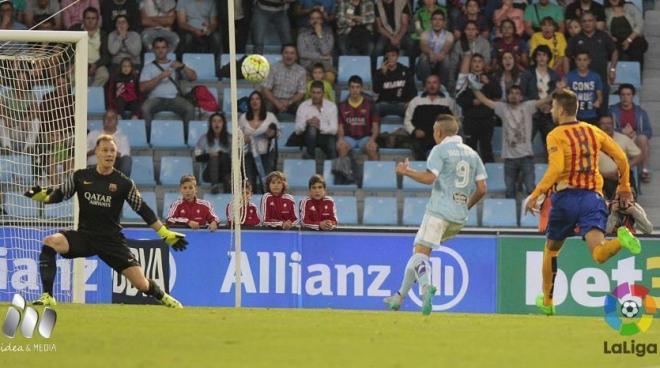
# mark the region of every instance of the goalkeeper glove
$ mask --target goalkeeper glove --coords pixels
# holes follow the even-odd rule
[[[167,245],[171,246],[175,251],[182,251],[186,249],[188,243],[185,239],[185,234],[180,233],[171,231],[163,225],[157,232],[159,236],[163,239]]]
[[[53,191],[53,190],[49,188],[49,189],[42,188],[38,185],[36,185],[24,193],[25,196],[35,201],[48,203],[50,195]]]

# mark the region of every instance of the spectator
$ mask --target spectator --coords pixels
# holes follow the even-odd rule
[[[113,74],[108,85],[108,107],[114,109],[124,119],[138,119],[141,108],[141,104],[139,90],[139,76],[130,58],[124,58],[119,67]]]
[[[576,36],[582,32],[581,24],[579,19],[568,19],[570,20],[566,20],[566,27],[567,31],[568,39],[570,39]]]
[[[164,38],[170,46],[169,52],[176,50],[179,40],[178,34],[171,29],[175,26],[176,16],[176,0],[142,0],[140,3],[140,14],[141,20],[143,49],[151,51],[153,42],[157,38]]]
[[[450,53],[454,44],[454,35],[446,30],[445,14],[442,10],[437,10],[432,14],[431,23],[431,30],[422,33],[420,41],[420,47],[421,53],[418,61],[417,70],[417,77],[421,80],[426,80],[429,75],[434,74],[439,76],[446,87],[449,81],[451,64]]]
[[[130,177],[132,169],[132,161],[130,149],[130,141],[128,137],[118,126],[118,115],[116,111],[112,109],[108,109],[103,116],[103,124],[102,129],[89,132],[87,136],[87,166],[95,166],[97,163],[97,158],[95,154],[96,143],[99,136],[104,134],[112,136],[117,146],[117,156],[114,167],[125,175]]]
[[[155,61],[145,64],[140,75],[140,92],[146,99],[142,105],[142,114],[145,121],[147,132],[147,137],[150,137],[151,123],[155,114],[162,111],[172,111],[181,117],[184,123],[184,133],[187,137],[188,122],[194,118],[194,106],[183,95],[179,82],[179,74],[190,81],[196,80],[197,76],[195,71],[180,62],[168,58],[169,46],[164,38],[156,38],[153,42],[152,48],[155,56]]]
[[[11,1],[14,8],[14,19],[19,22],[25,24],[25,14],[27,9],[28,3],[27,5],[27,0],[5,0],[7,1]]]
[[[527,42],[517,36],[516,24],[511,19],[504,19],[500,25],[500,37],[495,39],[493,44],[491,62],[492,66],[496,68],[499,55],[505,51],[509,51],[515,56],[516,64],[518,67],[523,69],[527,67],[529,63],[527,53],[528,51]]]
[[[345,0],[338,3],[337,22],[338,48],[341,55],[372,55],[374,47],[373,36],[373,24],[375,21],[375,12],[373,0]]]
[[[557,31],[557,25],[551,17],[547,17],[542,20],[540,32],[535,32],[530,40],[530,54],[533,53],[538,46],[543,45],[547,46],[551,52],[549,67],[553,69],[562,76],[564,74],[569,71],[563,69],[565,63],[564,59],[567,46],[567,42],[563,33]]]
[[[81,28],[84,16],[84,12],[87,8],[92,7],[96,9],[98,14],[100,14],[100,9],[99,0],[61,0],[61,4],[63,25],[65,29],[72,29],[77,30]]]
[[[235,33],[236,53],[245,54],[245,49],[250,31],[250,27],[252,16],[252,0],[233,0],[234,4],[234,19]],[[216,0],[216,8],[218,9],[218,13],[220,24],[228,24],[227,4],[227,0]],[[222,32],[223,40],[223,50],[229,50],[229,41],[228,32]]]
[[[603,102],[603,83],[599,75],[589,68],[591,61],[588,51],[578,51],[575,55],[577,69],[570,72],[566,75],[566,82],[569,88],[576,93],[578,101],[578,107],[577,118],[582,121],[597,125],[599,117],[599,111]]]
[[[490,39],[490,24],[488,20],[481,12],[480,6],[481,6],[480,2],[476,0],[466,0],[463,9],[463,11],[454,24],[454,30],[453,34],[455,39],[460,39],[462,34],[461,30],[465,29],[468,22],[472,22],[477,26],[478,32],[484,39]]]
[[[182,39],[180,47],[183,52],[210,52],[218,55],[222,54],[222,38],[218,22],[218,17],[215,0],[178,0],[176,9],[177,23]]]
[[[300,104],[296,113],[295,122],[295,132],[298,136],[304,134],[304,144],[307,150],[303,155],[304,158],[315,158],[315,152],[317,146],[325,153],[327,159],[332,159],[336,157],[336,138],[338,126],[338,114],[336,105],[323,97],[323,83],[316,81],[311,85],[311,98]]]
[[[252,34],[254,46],[254,53],[259,54],[263,54],[264,50],[264,41],[267,33],[272,32],[277,32],[282,45],[290,44],[292,41],[291,28],[288,14],[289,4],[293,1],[287,0],[256,0],[253,10],[252,29]]]
[[[602,115],[599,120],[599,127],[616,142],[625,153],[628,159],[631,170],[630,174],[632,187],[635,187],[634,175],[632,175],[632,168],[636,167],[642,160],[642,153],[633,140],[626,135],[615,131],[613,119],[611,115]],[[599,151],[599,170],[604,180],[603,187],[603,193],[606,199],[613,200],[619,180],[619,172],[616,164],[605,152]]]
[[[326,184],[324,178],[319,175],[313,175],[309,180],[309,194],[305,199],[301,200],[299,207],[301,220],[301,227],[310,229],[326,231],[335,230],[338,222],[336,208],[333,198],[326,195]]]
[[[291,113],[296,111],[298,105],[302,100],[304,96],[307,73],[303,67],[296,63],[297,57],[297,50],[295,45],[291,44],[284,44],[282,47],[282,57],[281,61],[271,66],[271,69],[266,80],[262,85],[262,92],[268,103],[268,110],[277,113],[287,112]]]
[[[541,31],[541,24],[543,19],[550,16],[559,26],[559,31],[563,33],[564,31],[564,9],[548,0],[539,0],[538,3],[531,4],[526,7],[524,16],[525,24],[525,30],[528,36],[532,36],[536,32]]]
[[[543,100],[556,89],[556,85],[560,80],[560,75],[548,66],[552,59],[552,54],[549,47],[545,45],[540,45],[533,51],[532,58],[534,63],[532,68],[525,71],[522,75],[520,84],[524,98],[528,100]],[[554,128],[555,124],[551,114],[551,104],[546,104],[540,106],[533,116],[533,120],[532,141],[538,132],[541,134],[542,141],[545,147],[547,134]]]
[[[349,78],[348,84],[349,86],[349,95],[347,99],[339,104],[339,122],[337,132],[337,152],[339,157],[344,157],[348,155],[352,149],[358,149],[366,153],[369,160],[378,160],[378,147],[376,141],[380,131],[380,117],[372,100],[363,96],[363,81],[359,76],[354,75]]]
[[[297,219],[295,211],[295,200],[293,196],[286,193],[288,185],[286,176],[281,171],[272,171],[266,178],[266,185],[267,191],[263,196],[261,200],[261,212],[264,218],[263,223],[266,227],[288,230],[297,224]]]
[[[413,74],[408,67],[398,62],[399,56],[399,49],[394,46],[386,50],[382,66],[374,75],[373,86],[373,91],[378,94],[376,102],[376,110],[380,116],[395,115],[403,117],[408,103],[417,93]]]
[[[323,64],[324,68],[329,71],[333,70],[333,59],[334,37],[332,29],[324,25],[324,19],[322,11],[318,9],[314,9],[309,14],[310,27],[301,29],[298,35],[297,42],[297,47],[300,54],[300,64],[310,71],[314,64],[319,63]]]
[[[518,37],[521,37],[525,31],[524,14],[523,10],[514,6],[513,0],[504,0],[501,7],[494,12],[493,19],[493,23],[497,30],[496,37],[502,37],[501,26],[503,21],[508,20],[513,23],[513,29]]]
[[[451,58],[452,62],[451,65],[453,65],[450,74],[450,82],[445,84],[450,90],[453,89],[454,82],[457,69],[462,63],[463,56],[468,53],[473,54],[481,54],[488,66],[491,62],[490,57],[492,54],[492,50],[491,43],[480,35],[476,23],[472,21],[468,21],[460,39],[455,42],[452,52]]]
[[[493,81],[499,88],[499,95],[502,96],[502,101],[507,102],[507,92],[512,86],[521,84],[521,79],[522,71],[516,63],[515,55],[509,51],[503,51],[498,59],[498,68],[493,77]]]
[[[101,7],[100,10],[102,21],[102,28],[105,33],[110,33],[116,28],[116,17],[120,15],[125,16],[128,23],[129,28],[133,30],[140,30],[140,17],[138,2],[137,0],[104,0],[100,3]]]
[[[495,113],[502,121],[503,132],[502,157],[504,161],[504,168],[506,192],[506,198],[516,198],[516,193],[518,178],[522,178],[525,196],[529,195],[535,188],[534,155],[532,144],[533,115],[542,105],[551,103],[551,93],[543,100],[529,100],[524,102],[521,88],[517,84],[508,89],[507,102],[495,102],[484,95],[475,84],[471,84],[475,95],[484,105],[494,109]]]
[[[0,94],[0,124],[5,130],[6,139],[3,146],[9,146],[12,151],[18,152],[31,153],[41,137],[39,137],[40,123],[37,107],[32,92],[33,82],[32,77],[27,71],[30,66],[23,62],[11,62],[3,66],[4,68],[15,67],[16,69],[5,69],[3,77],[7,78]],[[60,121],[57,127],[59,130],[63,130],[62,122]]]
[[[422,33],[430,31],[432,14],[437,10],[442,10],[447,20],[447,11],[445,7],[439,5],[437,0],[422,0],[422,3],[418,6],[413,18],[414,31],[410,34],[411,42],[411,49],[406,51],[410,59],[410,64],[413,68],[415,64],[415,59],[420,55],[420,42]]]
[[[619,55],[622,60],[639,62],[643,71],[644,54],[648,48],[648,44],[643,35],[643,30],[644,22],[642,13],[634,4],[626,2],[623,0],[608,0],[608,5],[605,9],[606,21],[607,29],[614,39],[616,44]]]
[[[34,26],[41,21],[54,15],[53,19],[54,21],[54,29],[58,30],[62,29],[62,15],[57,13],[60,11],[60,4],[58,0],[28,0],[25,16],[25,22],[27,27],[30,28]]]
[[[651,176],[649,169],[650,147],[650,140],[653,134],[652,127],[648,114],[642,107],[634,103],[634,98],[636,91],[634,86],[630,84],[624,83],[619,86],[618,93],[620,97],[620,101],[617,105],[610,106],[610,112],[614,120],[614,126],[617,131],[622,133],[632,139],[640,148],[642,153],[641,158],[642,169],[641,178],[646,183],[650,182]]]
[[[206,182],[211,183],[211,193],[215,194],[219,193],[219,185],[222,184],[225,193],[231,193],[230,183],[231,161],[230,157],[231,151],[231,142],[230,135],[227,131],[227,125],[225,116],[221,113],[216,112],[211,115],[208,120],[208,128],[206,133],[200,137],[196,143],[194,153],[195,161],[206,164],[202,173],[202,179]]]
[[[65,73],[55,77],[53,91],[47,93],[43,98],[38,110],[40,113],[40,119],[42,123],[41,131],[48,132],[58,129],[65,129],[73,131],[75,124],[75,102],[71,87],[72,85],[68,75]]]
[[[129,25],[128,18],[124,15],[119,15],[115,17],[115,30],[108,34],[107,46],[111,59],[111,70],[113,71],[120,66],[119,65],[124,58],[129,58],[133,64],[139,67],[142,47],[141,37],[138,33],[129,29]]]
[[[323,83],[324,87],[324,98],[332,102],[335,102],[335,92],[331,83],[328,79],[328,74],[325,69],[324,65],[321,63],[316,63],[312,68],[312,74],[311,72],[312,79],[306,83],[305,94],[304,98],[308,100],[311,96],[311,86],[314,81],[319,81]],[[333,79],[334,81],[334,74],[330,73]]]
[[[411,11],[408,0],[375,0],[375,14],[376,18],[375,23],[377,33],[373,56],[374,61],[378,56],[383,55],[384,50],[391,46],[406,49],[410,49],[410,39],[407,33],[409,27],[411,15]]]
[[[592,0],[576,0],[566,7],[565,16],[566,19],[571,19],[582,20],[582,18],[585,13],[589,13],[593,15],[596,19],[596,27],[598,30],[605,31],[606,29],[606,18],[605,13],[604,6],[599,3]]]
[[[167,218],[167,224],[171,226],[185,226],[195,230],[208,225],[209,232],[216,231],[220,223],[220,219],[215,213],[214,209],[211,203],[197,198],[197,183],[194,175],[183,175],[180,180],[180,184],[179,189],[182,197],[173,202],[170,207]]]
[[[2,1],[0,4],[0,30],[26,30],[27,28],[24,24],[16,20],[17,19],[15,10],[14,5],[11,1]]]
[[[90,7],[84,10],[84,21],[81,29],[87,31],[88,35],[88,83],[92,86],[104,86],[107,82],[109,78],[109,74],[107,66],[110,60],[107,44],[107,37],[99,25],[99,12],[95,7]]]
[[[275,149],[275,142],[279,129],[279,123],[275,115],[267,111],[262,94],[257,91],[253,91],[249,97],[249,107],[246,113],[242,114],[239,119],[239,126],[244,135],[245,143],[248,147],[245,160],[246,169],[248,178],[257,192],[262,192],[265,185],[265,179],[268,174],[276,169],[277,163],[277,152]],[[257,178],[260,185],[257,187]]]
[[[241,213],[242,222],[241,225],[245,226],[252,227],[260,225],[261,221],[259,217],[258,210],[257,206],[251,202],[252,194],[252,187],[249,181],[245,181],[243,187],[242,200],[244,208],[240,211]],[[226,205],[226,213],[228,225],[231,227],[233,217],[233,213],[232,206],[233,201],[232,201]]]
[[[481,81],[484,85],[483,91],[489,99],[499,100],[501,95],[499,87],[495,83],[491,83],[485,73],[485,64],[483,56],[479,54],[473,54],[469,59],[466,57],[463,62],[457,83],[457,102],[462,109],[463,113],[463,135],[465,139],[465,143],[474,149],[480,156],[484,162],[494,162],[494,158],[492,144],[492,140],[495,123],[495,116],[493,110],[479,101],[471,90],[468,85],[468,79],[472,78]]]
[[[309,23],[309,17],[314,10],[320,10],[325,21],[329,24],[333,24],[335,20],[335,16],[337,1],[333,0],[298,0],[294,6],[294,13],[297,19],[298,27],[306,27]]]
[[[433,137],[433,126],[436,117],[440,114],[448,114],[457,116],[457,108],[455,102],[449,95],[442,92],[439,77],[435,75],[431,75],[426,78],[424,92],[421,96],[417,96],[412,99],[407,107],[404,119],[404,128],[412,138],[412,148],[415,160],[425,160],[428,152],[435,144]]]

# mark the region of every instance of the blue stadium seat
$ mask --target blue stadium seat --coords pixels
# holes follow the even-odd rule
[[[21,219],[35,219],[38,215],[38,204],[29,198],[25,197],[22,193],[10,192],[4,194],[4,200],[3,207],[7,214],[8,215],[14,218]]]
[[[93,120],[88,120],[87,123],[87,127],[88,131],[90,131],[101,130],[103,126],[103,122],[104,121],[95,119]]]
[[[479,226],[478,221],[478,211],[476,206],[475,205],[468,213],[468,218],[467,222],[465,226],[473,227],[477,227]]]
[[[281,61],[282,57],[281,54],[265,54],[263,55],[267,60],[271,66]]]
[[[259,218],[262,220],[263,220],[263,215],[261,212],[261,202],[263,195],[261,194],[253,194],[251,198],[251,202],[255,204],[257,206]]]
[[[421,224],[423,216],[426,210],[426,206],[428,202],[429,198],[427,197],[405,197],[404,200],[403,215],[402,219],[403,225],[411,225],[418,226]]]
[[[395,131],[400,128],[403,128],[402,122],[401,124],[387,124],[383,123],[380,127],[380,132],[383,133],[391,133]]]
[[[382,126],[389,124],[393,125],[398,128],[403,126],[403,118],[397,115],[386,115],[381,117],[381,133],[382,131]]]
[[[68,200],[58,204],[50,205],[45,205],[44,208],[43,216],[48,219],[58,219],[65,220],[72,219],[73,215],[73,200]]]
[[[350,76],[355,75],[360,76],[365,84],[371,84],[371,62],[369,56],[345,56],[339,56],[338,65],[338,77],[337,81],[340,83],[347,83]]]
[[[164,196],[163,202],[162,215],[161,219],[165,220],[167,219],[170,208],[173,202],[180,198],[181,198],[181,194],[178,192],[166,192]]]
[[[137,185],[154,186],[156,185],[154,170],[153,157],[149,155],[142,156],[132,156],[132,165],[131,178]]]
[[[616,78],[614,84],[618,84],[629,83],[633,85],[637,88],[641,87],[641,77],[640,62],[619,61],[616,66]]]
[[[500,156],[502,151],[502,127],[495,127],[494,129],[493,136],[491,140],[492,145],[494,154],[496,156]]]
[[[231,194],[214,194],[206,193],[203,198],[211,203],[217,216],[220,216],[221,222],[226,223],[227,221],[226,211],[226,207],[230,202],[232,198]]]
[[[364,204],[363,225],[398,225],[397,216],[397,199],[394,197],[366,197]]]
[[[20,185],[34,185],[32,174],[32,158],[28,155],[10,155],[4,156],[3,154],[0,158],[0,181]]]
[[[547,172],[548,165],[544,163],[535,163],[534,169],[535,175],[535,184],[538,184],[545,174],[546,170]]]
[[[154,149],[173,149],[186,148],[184,141],[184,135],[183,122],[175,120],[157,120],[152,122],[151,135],[151,144]]]
[[[148,51],[144,53],[144,64],[151,63],[155,58],[155,56],[153,52],[148,52]],[[170,60],[176,60],[176,56],[174,52],[171,52],[167,54],[167,58]]]
[[[407,148],[383,148],[379,148],[379,152],[381,155],[400,156],[404,156],[404,157],[409,155],[411,151]],[[403,127],[401,118],[397,116],[392,116],[400,120],[395,124],[384,124],[380,126],[380,133],[391,133]]]
[[[393,191],[397,189],[395,169],[395,163],[392,161],[364,161],[364,167],[363,182],[362,189],[367,190],[376,190]]]
[[[189,122],[188,140],[187,141],[189,146],[194,148],[198,142],[199,138],[205,135],[208,129],[208,122],[204,120],[195,120]]]
[[[410,64],[409,57],[407,56],[399,56],[398,61],[401,64],[405,66],[409,67],[409,62]],[[376,66],[380,69],[382,65],[384,57],[382,55],[377,57],[377,61]]]
[[[503,163],[485,163],[485,168],[488,176],[487,181],[488,192],[493,193],[505,193],[506,189],[504,177],[504,167]]]
[[[308,181],[310,177],[316,173],[316,164],[315,160],[289,159],[285,159],[283,166],[283,171],[287,178],[288,182],[289,188],[296,190],[304,190],[308,188]]]
[[[122,132],[127,135],[131,148],[136,149],[141,149],[148,148],[149,144],[147,143],[146,128],[144,120],[119,120],[119,126]]]
[[[87,113],[91,115],[102,115],[106,112],[105,103],[105,95],[103,87],[92,86],[88,87],[87,103],[88,101]]]
[[[543,139],[541,134],[537,134],[534,138],[532,144],[533,142],[533,151],[536,156],[545,156],[545,142],[543,142]]]
[[[430,191],[432,187],[428,185],[422,184],[406,176],[403,179],[403,185],[402,187],[404,191]],[[426,171],[427,167],[425,161],[410,161],[410,167],[417,171]]]
[[[231,108],[231,92],[230,88],[224,88],[223,92],[222,109],[227,117],[227,119],[230,119],[231,113],[230,114]],[[249,96],[254,90],[253,88],[237,88],[237,97],[238,99]]]
[[[489,198],[484,200],[482,223],[483,227],[517,227],[516,203],[515,199],[509,199]]]
[[[538,226],[539,219],[539,215],[526,214],[524,213],[524,209],[521,209],[520,227],[529,228],[537,228]]]
[[[335,203],[337,213],[338,221],[339,225],[354,225],[358,224],[357,205],[357,199],[353,196],[332,196]]]
[[[356,190],[358,185],[354,184],[334,184],[335,180],[334,174],[332,172],[332,160],[325,160],[323,166],[323,177],[325,178],[327,187],[330,190],[338,191],[345,190]]]
[[[280,123],[280,135],[277,142],[278,148],[278,153],[286,153],[299,152],[301,151],[300,147],[289,147],[285,145],[289,137],[294,133],[295,129],[295,123]]]
[[[216,72],[215,58],[213,54],[209,53],[184,53],[182,58],[182,62],[189,67],[195,71],[197,75],[197,81],[217,81]]]
[[[160,171],[160,183],[163,185],[178,186],[182,175],[189,175],[193,173],[193,169],[192,158],[188,156],[164,156],[161,158]]]
[[[135,213],[127,202],[125,202],[122,209],[122,219],[126,220],[137,221],[142,221],[141,217],[136,213]],[[142,200],[157,214],[157,207],[156,194],[153,192],[141,192]]]

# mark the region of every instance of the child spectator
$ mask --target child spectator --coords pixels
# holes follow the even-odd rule
[[[230,192],[230,171],[231,167],[230,154],[231,150],[230,141],[230,136],[227,131],[226,117],[220,113],[213,113],[208,120],[208,129],[206,133],[200,137],[195,147],[194,154],[196,162],[206,163],[206,166],[202,174],[203,181],[212,183],[211,193],[215,194],[219,193],[219,184],[222,183],[225,194]]]
[[[569,39],[581,33],[582,31],[581,25],[578,19],[570,19],[566,21],[566,25],[568,37]]]
[[[245,181],[243,187],[243,191],[242,198],[244,206],[244,210],[241,215],[242,219],[241,225],[250,226],[258,226],[261,222],[258,212],[257,206],[251,202],[252,194],[252,186],[249,181]],[[232,207],[232,201],[227,205],[226,209],[227,223],[231,226],[233,216]]]
[[[181,198],[172,203],[167,218],[168,225],[176,225],[187,226],[192,229],[196,230],[208,224],[209,231],[216,231],[220,223],[220,219],[215,213],[212,205],[208,201],[197,199],[197,185],[195,177],[191,175],[183,175],[180,180],[180,188]]]
[[[315,174],[309,180],[309,196],[300,201],[300,208],[301,224],[303,227],[315,230],[323,230],[327,231],[336,229],[337,223],[337,216],[335,204],[333,199],[326,195],[326,184],[324,179],[321,175]]]
[[[124,119],[138,119],[141,108],[139,90],[139,76],[130,58],[126,57],[121,61],[119,69],[114,72],[108,84],[108,106],[116,111]]]
[[[295,200],[292,195],[285,193],[287,189],[287,178],[281,171],[273,171],[266,177],[266,185],[267,191],[262,198],[261,203],[261,212],[264,218],[263,222],[265,226],[287,230],[296,225],[297,219],[295,212]]]
[[[568,87],[577,94],[578,106],[577,118],[581,121],[587,122],[598,126],[599,112],[603,102],[603,82],[599,74],[590,69],[591,58],[589,53],[585,51],[578,51],[575,56],[575,61],[577,69],[569,72],[566,77]]]
[[[332,86],[332,82],[328,80],[328,76],[334,79],[334,73],[330,72],[326,72],[324,65],[321,63],[317,63],[313,66],[311,75],[312,79],[308,81],[306,85],[305,94],[304,98],[307,99],[311,98],[311,86],[314,81],[322,81],[324,88],[324,98],[332,102],[335,102],[335,92]]]

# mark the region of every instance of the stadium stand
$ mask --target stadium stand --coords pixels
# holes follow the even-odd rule
[[[516,208],[516,203],[515,199],[492,198],[488,198],[483,201],[483,207],[482,226],[487,227],[517,227]]]
[[[213,54],[203,53],[185,53],[182,57],[182,62],[186,65],[196,71],[198,82],[213,82],[217,81],[216,72],[215,58]]]
[[[358,225],[358,216],[357,201],[354,196],[332,196],[333,200],[334,200],[338,215],[338,221],[340,225]]]
[[[153,161],[153,157],[145,155],[143,156],[132,156],[132,172],[131,179],[139,186],[156,186]]]
[[[184,141],[184,129],[182,121],[178,120],[157,120],[152,122],[151,137],[150,143],[154,149],[183,149],[187,147]]]
[[[182,175],[191,174],[193,173],[192,157],[176,156],[165,156],[161,158],[160,169],[160,184],[167,186],[178,186]]]
[[[289,187],[292,190],[308,190],[308,181],[310,177],[316,173],[316,165],[315,160],[291,159],[284,160],[283,171],[287,178]]]
[[[335,176],[332,172],[332,160],[325,160],[323,164],[323,174],[322,174],[326,181],[326,185],[329,191],[353,191],[357,190],[357,184],[335,184]]]
[[[393,191],[397,189],[395,170],[395,162],[375,161],[365,161],[364,164],[363,180],[362,189],[373,191]]]
[[[155,192],[141,192],[142,199],[155,213],[159,213],[156,198]],[[136,213],[132,209],[128,203],[124,203],[122,210],[122,219],[129,221],[141,221],[141,217]]]
[[[392,197],[367,197],[365,199],[362,225],[394,225],[398,224],[397,215],[397,205],[396,198]]]
[[[123,133],[127,135],[129,139],[130,144],[132,149],[141,149],[148,148],[149,146],[146,133],[146,128],[144,120],[120,120],[118,124]]]

